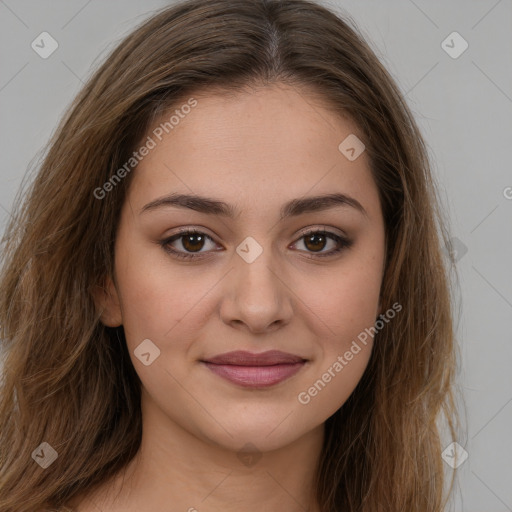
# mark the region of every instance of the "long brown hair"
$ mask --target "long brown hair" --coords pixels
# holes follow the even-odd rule
[[[134,170],[99,198],[97,191],[126,163],[154,120],[198,91],[230,91],[256,84],[284,83],[318,92],[334,112],[351,117],[360,129],[378,189],[386,226],[386,265],[381,294],[383,312],[397,301],[404,310],[378,332],[367,370],[347,402],[325,422],[326,433],[317,480],[317,495],[322,511],[406,512],[441,512],[445,506],[441,435],[436,421],[443,415],[453,440],[459,423],[454,397],[458,347],[454,342],[449,277],[441,248],[448,238],[423,138],[396,84],[354,26],[318,4],[303,0],[191,0],[163,9],[130,34],[95,72],[68,110],[52,139],[35,179],[14,212],[3,241],[0,308],[1,339],[5,358],[0,393],[0,511],[25,512],[64,508],[74,496],[88,492],[120,471],[136,455],[141,439],[140,381],[131,362],[122,328],[108,328],[101,323],[92,292],[113,270],[114,244],[119,216]],[[59,454],[56,461],[44,470],[32,458],[33,451],[45,441]]]

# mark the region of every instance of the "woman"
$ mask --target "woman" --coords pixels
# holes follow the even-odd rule
[[[441,512],[446,502],[438,420],[442,414],[454,439],[458,423],[453,397],[456,358],[447,275],[440,248],[446,237],[422,136],[396,85],[357,31],[327,9],[305,0],[192,0],[162,10],[127,37],[91,78],[64,117],[30,191],[7,230],[1,278],[0,319],[5,360],[0,400],[0,510],[7,512],[48,510],[100,511],[181,510],[398,511]]]

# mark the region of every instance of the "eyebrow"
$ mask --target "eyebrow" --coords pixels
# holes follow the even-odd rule
[[[232,219],[236,217],[236,211],[233,206],[219,200],[193,194],[187,194],[173,193],[162,197],[158,198],[145,205],[141,210],[140,214],[163,207],[174,207],[187,208],[202,213],[227,217]],[[281,209],[280,214],[280,220],[290,217],[297,216],[306,213],[317,212],[339,207],[352,207],[367,217],[369,216],[361,203],[354,198],[348,195],[340,193],[329,194],[296,199],[287,202]]]

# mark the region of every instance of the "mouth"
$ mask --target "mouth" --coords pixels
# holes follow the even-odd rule
[[[258,354],[242,351],[228,352],[200,362],[215,374],[231,382],[243,387],[254,388],[261,388],[273,386],[293,376],[305,366],[307,360],[299,356],[274,350]]]

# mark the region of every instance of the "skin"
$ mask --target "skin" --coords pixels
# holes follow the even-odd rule
[[[228,94],[195,94],[198,104],[138,165],[122,211],[116,244],[114,279],[107,282],[107,294],[97,293],[97,305],[104,310],[102,321],[109,326],[123,325],[133,364],[142,382],[143,441],[139,452],[121,475],[78,503],[77,511],[204,511],[319,510],[314,495],[313,482],[324,436],[324,423],[349,397],[365,371],[373,344],[373,339],[306,405],[297,401],[299,393],[308,390],[366,328],[372,326],[381,311],[379,299],[384,263],[385,229],[377,190],[366,153],[351,162],[337,149],[341,141],[358,129],[349,119],[334,114],[310,91],[280,84]],[[226,381],[202,365],[199,360],[234,350],[261,352],[274,349],[296,354],[309,360],[296,375],[267,389],[247,389]],[[191,193],[216,198],[232,205],[238,215],[231,219],[168,205],[141,213],[145,204],[172,192]],[[349,195],[362,205],[367,214],[347,205],[279,220],[280,207],[288,200],[337,192]],[[202,245],[182,237],[170,243],[175,250],[209,256],[188,261],[169,255],[158,242],[175,234],[182,227],[193,227],[210,236]],[[303,228],[324,230],[353,239],[353,245],[330,257],[318,257],[338,247],[336,240],[307,243]],[[160,356],[145,367],[133,352],[144,339],[149,339],[160,349]],[[250,235],[264,250],[251,264],[242,259],[235,249]],[[249,442],[256,451],[254,459],[243,464],[238,453]]]

